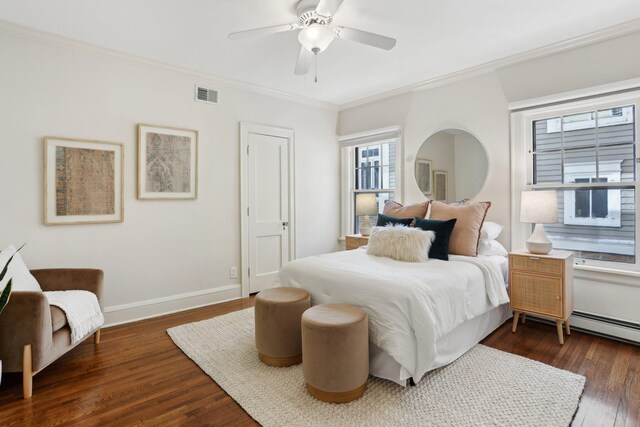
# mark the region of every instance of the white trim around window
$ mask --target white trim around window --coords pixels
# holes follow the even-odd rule
[[[614,188],[613,183],[580,184],[543,184],[533,185],[533,167],[531,159],[533,136],[533,123],[537,120],[546,119],[558,116],[630,105],[635,105],[635,124],[636,148],[635,157],[636,177],[634,182],[617,182],[619,188],[628,188],[635,189],[636,207],[640,191],[638,164],[640,153],[637,139],[640,135],[640,110],[640,91],[634,91],[619,94],[601,95],[595,98],[583,99],[576,101],[544,106],[511,112],[511,180],[512,184],[511,205],[511,244],[513,248],[524,247],[526,240],[531,232],[531,226],[519,222],[520,191],[536,188],[553,188],[559,191],[573,189],[583,186],[587,188]],[[638,240],[640,233],[640,209],[635,208],[635,251],[631,251],[635,258],[635,264],[584,259],[576,257],[576,268],[592,271],[600,270],[609,273],[626,271],[636,275],[640,268],[640,255],[638,251],[640,244]],[[602,171],[611,173],[613,182],[619,175],[619,166],[611,164],[611,171]],[[604,223],[600,226],[616,226],[612,223],[608,224]],[[609,200],[612,206],[616,205],[616,200]],[[617,191],[610,191],[613,197]],[[615,244],[620,242],[611,242]]]
[[[392,190],[395,195],[394,199],[402,204],[403,194],[403,171],[402,167],[403,151],[402,129],[399,125],[362,132],[338,137],[340,145],[341,158],[341,240],[345,235],[353,233],[354,225],[354,215],[352,199],[355,188],[353,169],[355,152],[355,147],[395,142],[395,186]],[[384,192],[388,190],[369,190],[373,192]]]

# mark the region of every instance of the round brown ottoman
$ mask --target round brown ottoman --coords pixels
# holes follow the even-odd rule
[[[310,307],[310,295],[302,289],[281,287],[264,290],[258,293],[255,300],[255,340],[260,360],[267,365],[281,367],[299,364],[302,360],[301,331],[301,317],[304,311]]]
[[[322,304],[311,308],[302,314],[302,334],[303,368],[307,389],[311,395],[320,400],[332,403],[345,403],[360,398],[365,392],[369,371],[368,317],[364,311],[355,306],[343,304]]]

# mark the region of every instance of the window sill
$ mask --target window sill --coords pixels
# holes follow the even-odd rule
[[[640,287],[640,271],[617,269],[584,265],[574,265],[574,269],[576,277],[592,280],[601,280],[608,283],[612,283],[627,286]]]

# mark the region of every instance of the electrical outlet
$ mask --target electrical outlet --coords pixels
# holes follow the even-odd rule
[[[232,279],[237,279],[238,277],[238,271],[237,267],[230,267],[229,270],[229,278]]]

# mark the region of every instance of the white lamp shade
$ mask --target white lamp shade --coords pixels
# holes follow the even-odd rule
[[[378,207],[376,198],[376,194],[372,193],[362,193],[356,195],[356,207],[355,211],[356,215],[360,216],[365,215],[378,215]]]
[[[326,26],[315,23],[303,29],[299,32],[298,37],[299,42],[308,50],[315,53],[313,49],[317,49],[317,52],[321,52],[327,48],[333,40],[335,36],[334,32]]]
[[[556,191],[522,191],[521,198],[520,221],[524,223],[545,224],[557,223],[557,196]]]

